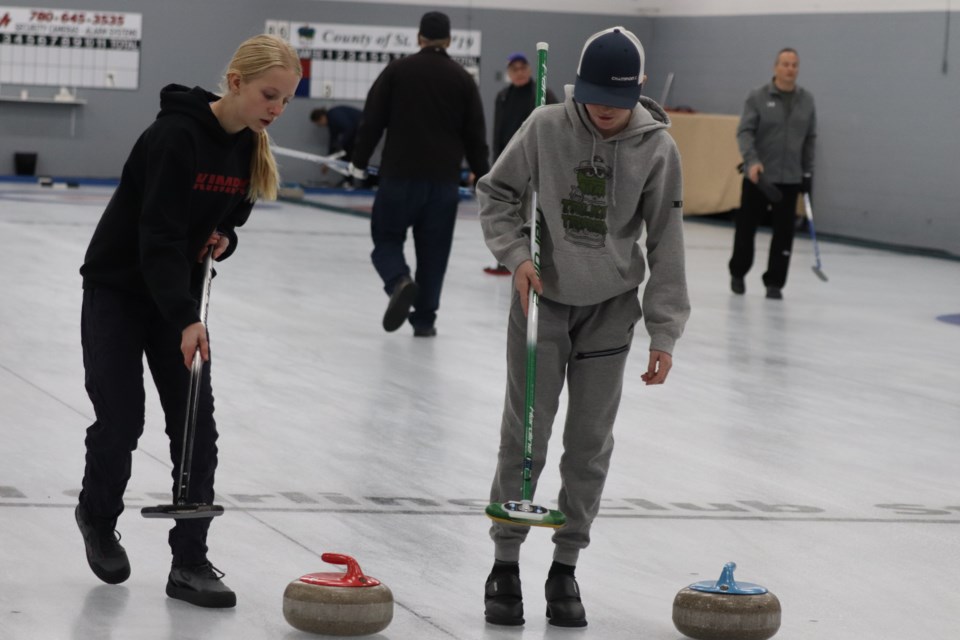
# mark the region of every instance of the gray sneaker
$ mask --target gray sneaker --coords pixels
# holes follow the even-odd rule
[[[166,589],[166,594],[171,598],[182,600],[200,607],[215,608],[230,608],[236,606],[236,594],[221,581],[225,574],[217,569],[210,562],[194,566],[173,566],[170,572]]]
[[[87,561],[91,569],[98,578],[107,584],[119,584],[128,579],[131,570],[127,555],[123,546],[119,544],[120,534],[114,530],[113,525],[97,526],[85,510],[79,503],[75,509],[75,518],[84,540]]]

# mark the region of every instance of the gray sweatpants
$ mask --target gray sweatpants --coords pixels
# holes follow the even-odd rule
[[[621,396],[624,370],[633,336],[633,330],[642,313],[635,289],[593,306],[569,306],[541,298],[539,310],[532,480],[534,490],[545,463],[547,448],[564,381],[568,382],[568,409],[563,434],[563,452],[560,462],[561,488],[557,504],[568,522],[554,533],[554,560],[575,566],[580,550],[588,546],[590,526],[597,514],[613,448],[613,427]],[[507,385],[497,468],[491,490],[491,503],[521,499],[526,351],[526,322],[519,299],[515,293],[510,311],[507,342]],[[505,561],[518,561],[520,548],[530,528],[494,522],[489,533],[495,544],[495,559]]]

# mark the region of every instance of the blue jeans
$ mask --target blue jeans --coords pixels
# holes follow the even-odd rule
[[[404,245],[408,229],[412,228],[416,257],[416,272],[413,278],[419,285],[419,293],[408,321],[416,328],[426,328],[434,326],[444,277],[451,249],[459,199],[458,185],[454,183],[381,177],[379,187],[372,209],[371,231],[374,247],[371,254],[372,262],[383,282],[386,293],[390,295],[400,278],[412,274],[404,256]]]

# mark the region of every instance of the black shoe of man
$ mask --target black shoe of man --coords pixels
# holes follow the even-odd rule
[[[408,318],[411,308],[414,303],[419,292],[419,286],[408,276],[402,276],[396,284],[390,297],[383,319],[383,327],[386,332],[393,332],[400,328]]]
[[[776,287],[767,287],[766,292],[766,299],[772,299],[779,300],[784,299],[780,288]]]
[[[511,573],[491,573],[485,584],[485,620],[491,624],[510,626],[518,626],[524,624],[521,584],[519,575]]]
[[[111,524],[101,526],[95,523],[86,511],[81,505],[77,505],[75,512],[75,518],[84,540],[87,560],[91,569],[98,578],[108,584],[118,584],[127,580],[130,575],[131,570],[127,555],[123,547],[119,542],[120,537]]]
[[[548,577],[545,586],[545,594],[547,602],[546,615],[550,625],[562,627],[583,627],[587,626],[585,611],[581,601],[579,586],[574,576],[562,572]]]
[[[221,581],[225,574],[217,569],[211,563],[207,562],[202,564],[193,566],[173,566],[169,575],[165,593],[171,598],[181,600],[200,607],[213,608],[230,608],[236,606],[236,594]]]
[[[731,289],[735,294],[742,295],[745,293],[745,283],[744,278],[735,276],[731,278]]]

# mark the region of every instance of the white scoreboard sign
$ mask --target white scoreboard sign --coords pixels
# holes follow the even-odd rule
[[[304,75],[296,95],[323,99],[364,100],[373,82],[390,61],[416,53],[419,49],[417,42],[418,28],[339,24],[330,24],[268,20],[266,24],[266,33],[283,37],[299,52]],[[479,78],[481,32],[476,30],[453,30],[451,32],[451,44],[447,51],[451,58],[460,63],[475,79]]]
[[[9,84],[114,89],[138,89],[142,23],[142,14],[95,10],[8,7],[0,6],[0,83]]]

